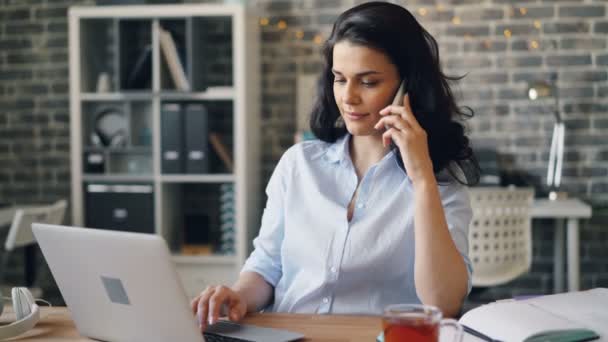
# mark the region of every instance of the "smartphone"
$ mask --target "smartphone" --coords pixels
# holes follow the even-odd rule
[[[403,105],[403,99],[405,95],[405,81],[402,81],[396,94],[393,100],[392,105],[396,105],[401,106]]]
[[[400,85],[394,98],[392,102],[392,105],[401,106],[403,105],[403,99],[405,95],[405,81],[403,80]],[[388,130],[390,126],[386,125],[385,124],[385,129]]]

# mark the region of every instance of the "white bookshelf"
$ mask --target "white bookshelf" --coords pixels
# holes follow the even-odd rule
[[[244,6],[236,4],[171,4],[171,5],[71,7],[69,13],[70,103],[71,131],[72,221],[76,226],[86,226],[88,211],[94,201],[86,195],[87,184],[125,185],[142,184],[153,186],[153,211],[137,215],[153,215],[152,233],[161,235],[168,241],[178,273],[188,294],[192,297],[211,283],[229,284],[234,281],[249,252],[251,241],[259,225],[259,91],[259,31],[257,19],[247,14]],[[232,172],[217,166],[221,159],[210,160],[209,172],[200,174],[184,173],[163,173],[161,155],[161,109],[164,103],[200,103],[207,107],[210,129],[216,124],[231,152],[234,167]],[[185,214],[209,216],[209,230],[217,229],[217,208],[189,203],[188,190],[212,203],[221,184],[232,184],[234,188],[234,251],[230,253],[213,252],[209,255],[186,255],[181,253]],[[191,85],[191,91],[177,91],[167,70],[159,41],[159,27],[172,27],[184,33],[182,43],[185,51],[183,64]],[[125,146],[113,147],[94,145],[91,137],[97,120],[94,113],[105,107],[114,106],[124,111],[128,126]],[[151,62],[146,85],[135,87],[125,85],[129,70],[129,59],[139,45],[148,46]],[[203,40],[207,24],[229,37],[223,45]],[[97,153],[105,157],[104,170],[84,170],[89,153]],[[101,72],[108,75],[109,90],[97,91],[98,79]],[[202,67],[212,71],[208,80],[200,72]],[[217,60],[219,67],[216,73],[214,64]],[[214,80],[213,75],[225,75]]]

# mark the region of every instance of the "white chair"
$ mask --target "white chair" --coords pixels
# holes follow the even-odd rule
[[[484,287],[498,285],[506,283],[529,271],[531,266],[532,256],[531,219],[530,213],[534,194],[534,188],[518,188],[480,187],[478,188],[470,188],[471,205],[473,210],[473,216],[469,231],[469,255],[473,268],[472,285],[478,287]]]
[[[53,224],[62,224],[67,206],[67,200],[60,200],[50,205],[29,207],[16,210],[4,246],[4,250],[1,256],[0,273],[0,285],[4,280],[4,273],[8,264],[9,256],[16,248],[28,246],[37,243],[32,232],[31,225],[35,222]]]

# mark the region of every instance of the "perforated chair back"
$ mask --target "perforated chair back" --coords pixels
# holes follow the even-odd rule
[[[470,194],[473,216],[469,231],[469,254],[473,267],[473,277],[472,282],[474,286],[490,286],[504,284],[529,271],[531,265],[532,255],[531,220],[530,212],[534,194],[534,188],[515,188],[486,187],[482,188],[470,188]]]
[[[52,224],[62,224],[67,206],[67,200],[59,200],[53,204],[45,206],[35,207],[22,209],[18,209],[15,213],[5,244],[5,251],[10,252],[16,248],[34,244],[36,241],[33,235],[31,227],[32,223],[36,222]]]

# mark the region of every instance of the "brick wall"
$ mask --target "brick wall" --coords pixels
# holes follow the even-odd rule
[[[92,3],[92,1],[0,0],[0,202],[14,204],[51,202],[59,198],[70,198],[68,59],[67,7],[77,3]],[[12,254],[5,277],[10,284],[23,283],[23,254],[20,250]],[[41,266],[38,273],[41,279],[37,284],[43,287],[55,288],[43,261],[39,256]],[[50,300],[57,304],[61,301],[52,295],[59,295],[56,290],[50,292]],[[8,230],[3,228],[0,232],[0,241],[4,242]]]
[[[563,184],[567,191],[592,203],[595,210],[594,219],[584,224],[581,235],[582,287],[608,286],[608,256],[605,245],[608,240],[608,137],[608,73],[608,18],[606,1],[597,0],[491,0],[414,0],[397,2],[408,7],[438,40],[445,70],[452,74],[468,74],[456,88],[462,103],[476,109],[476,117],[467,123],[477,146],[492,146],[498,150],[502,168],[537,186],[542,193],[552,124],[552,101],[532,103],[525,96],[527,81],[556,74],[561,92],[561,109],[566,121],[566,156]],[[66,9],[68,5],[93,3],[95,1],[41,0],[0,0],[0,202],[19,203],[49,201],[56,198],[69,196],[69,134],[67,40]],[[267,180],[282,152],[292,144],[295,125],[295,92],[297,75],[318,72],[321,66],[320,43],[329,34],[333,21],[341,11],[359,2],[352,0],[307,0],[299,1],[260,0],[247,2],[253,13],[263,19],[262,34],[262,110],[263,184]],[[522,293],[550,292],[552,281],[552,230],[550,221],[538,221],[534,230],[534,264],[531,273],[506,286],[495,289],[495,295],[500,296]]]
[[[49,202],[60,197],[68,197],[70,184],[68,72],[67,31],[67,7],[76,1],[32,1],[2,0],[0,4],[0,195],[0,201],[14,203]]]

